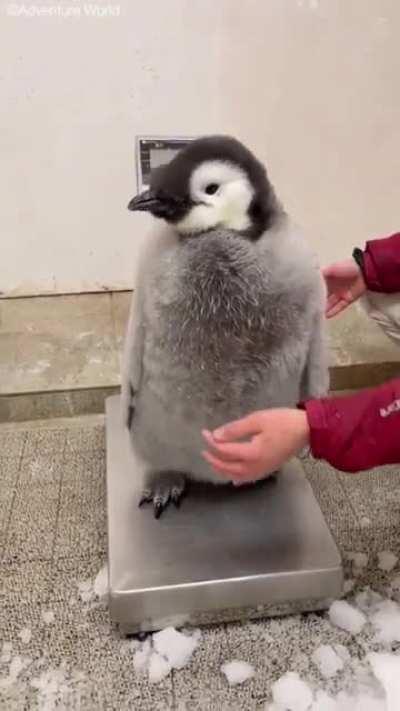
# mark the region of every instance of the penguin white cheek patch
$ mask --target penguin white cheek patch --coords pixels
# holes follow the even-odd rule
[[[205,161],[193,173],[190,180],[190,194],[192,199],[198,203],[176,226],[179,231],[185,233],[203,231],[212,227],[221,226],[232,229],[241,230],[250,227],[250,221],[247,211],[254,194],[254,190],[244,172],[238,167],[226,162],[218,161]],[[219,187],[214,194],[207,194],[208,185],[215,185]]]
[[[175,225],[178,232],[189,234],[190,233],[201,232],[216,226],[220,224],[220,212],[214,205],[197,205],[191,209],[189,213],[182,220]]]

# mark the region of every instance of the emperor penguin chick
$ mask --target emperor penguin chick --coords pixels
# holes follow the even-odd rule
[[[122,384],[123,417],[135,452],[144,465],[145,479],[141,502],[152,501],[156,518],[171,501],[178,505],[188,479],[219,484],[223,483],[202,456],[202,428],[212,429],[259,409],[294,405],[302,398],[323,396],[328,390],[328,366],[324,328],[325,287],[314,255],[278,202],[263,166],[243,144],[230,137],[212,136],[195,140],[152,176],[150,189],[132,199],[128,207],[134,211],[147,211],[162,220],[141,256],[126,338]]]

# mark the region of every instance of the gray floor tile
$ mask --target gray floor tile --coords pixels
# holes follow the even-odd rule
[[[63,468],[65,443],[66,439],[65,432],[56,430],[48,431],[38,431],[28,432],[20,469],[19,486],[32,487],[45,485],[56,486],[60,484]]]
[[[398,465],[391,467],[383,467],[378,470],[356,474],[337,474],[338,478],[349,501],[356,512],[359,520],[366,516],[378,524],[384,514],[385,525],[400,525],[400,469]]]
[[[226,680],[219,672],[221,666],[226,659],[227,641],[225,626],[216,626],[203,629],[201,643],[197,649],[188,667],[174,673],[174,688],[178,709],[181,702],[185,702],[185,708],[195,711],[205,711],[209,709],[220,709],[229,708],[223,704],[231,703],[235,696],[235,691],[228,696]]]
[[[23,430],[15,431],[0,431],[0,485],[3,491],[7,488],[13,488],[16,484],[19,473],[19,466],[27,437],[27,433]]]
[[[15,498],[17,484],[20,474],[23,451],[27,436],[27,433],[23,431],[7,432],[0,432],[0,556],[2,557],[11,515],[12,506]]]
[[[27,607],[41,603],[45,603],[50,593],[53,577],[52,564],[48,561],[35,561],[12,563],[2,566],[1,581],[1,598],[4,606],[17,607],[24,603]],[[34,609],[30,612],[34,616]],[[7,622],[6,618],[3,622]]]
[[[94,554],[83,554],[78,548],[74,554],[70,550],[70,556],[63,558],[56,558],[53,562],[51,574],[52,578],[52,583],[48,598],[48,602],[61,602],[68,599],[70,606],[81,606],[85,602],[80,595],[80,584],[89,582],[94,580],[99,572],[106,563],[107,559],[105,552]]]
[[[302,461],[308,479],[311,485],[327,522],[336,539],[345,537],[347,532],[358,526],[359,521],[356,513],[343,487],[342,483],[336,471],[326,463],[318,461],[309,458]]]
[[[106,549],[106,517],[105,486],[103,477],[96,478],[83,476],[81,477],[65,477],[61,487],[60,503],[54,552],[54,558],[66,557],[79,551],[81,555],[97,555],[103,553]]]
[[[59,484],[39,484],[34,486],[27,485],[17,487],[4,546],[3,559],[6,562],[42,561],[51,560],[53,551],[59,499]]]
[[[66,440],[65,455],[65,461],[69,465],[65,467],[64,476],[64,485],[75,480],[86,480],[91,477],[104,481],[105,473],[105,440],[104,425],[96,426],[98,427],[77,429],[69,432]]]

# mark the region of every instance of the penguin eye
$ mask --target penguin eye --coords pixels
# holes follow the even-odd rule
[[[219,187],[219,185],[215,183],[209,183],[205,188],[205,193],[209,194],[207,195],[212,195],[216,193]]]

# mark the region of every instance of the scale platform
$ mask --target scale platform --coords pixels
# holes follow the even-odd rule
[[[171,625],[178,627],[323,609],[341,593],[343,577],[340,555],[299,461],[288,464],[275,480],[266,480],[256,485],[242,488],[193,484],[180,509],[169,507],[159,520],[154,519],[151,505],[138,508],[141,475],[131,449],[127,431],[121,425],[120,396],[111,396],[106,404],[109,577],[109,601],[111,618],[124,634],[152,631]]]

